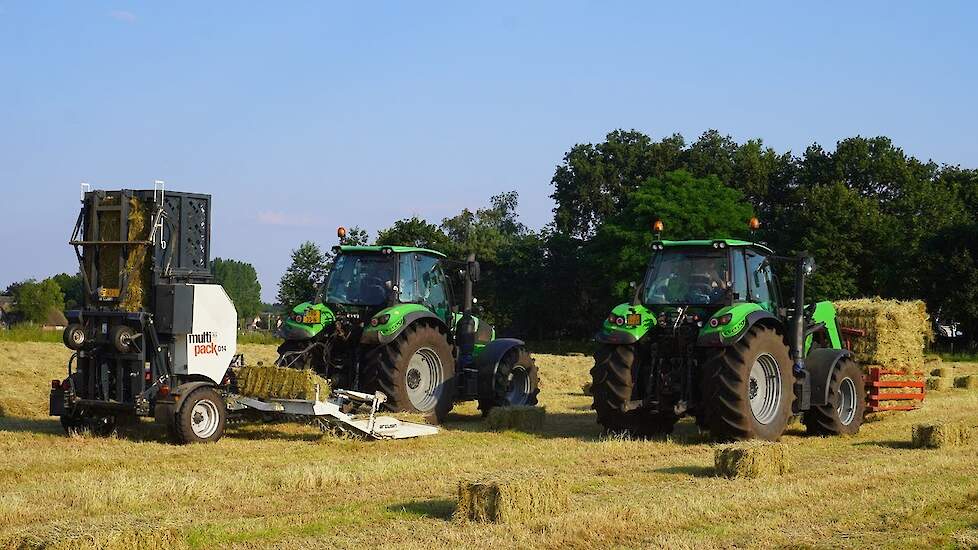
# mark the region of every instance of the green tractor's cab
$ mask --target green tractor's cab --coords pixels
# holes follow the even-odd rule
[[[721,438],[779,438],[791,414],[803,414],[806,425],[815,433],[841,433],[858,429],[862,412],[862,380],[848,350],[843,350],[833,305],[829,302],[804,305],[804,279],[815,265],[807,255],[780,257],[764,244],[734,239],[670,241],[657,239],[652,245],[652,255],[642,282],[636,286],[632,301],[615,306],[595,338],[600,344],[593,373],[594,406],[600,423],[608,430],[655,434],[668,433],[678,418],[688,413]],[[776,268],[786,262],[794,265],[795,293],[791,302],[783,298]]]
[[[315,300],[296,306],[281,327],[278,366],[313,369],[331,380],[335,387],[385,393],[388,408],[445,416],[455,401],[478,399],[485,413],[493,406],[536,404],[537,370],[522,341],[496,337],[494,327],[473,315],[472,284],[478,280],[479,268],[473,255],[465,262],[451,262],[440,251],[404,246],[334,246],[335,261]],[[463,285],[461,301],[453,293],[453,274]]]

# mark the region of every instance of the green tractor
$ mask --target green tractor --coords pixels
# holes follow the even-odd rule
[[[679,418],[692,414],[700,427],[719,439],[779,439],[792,416],[799,415],[810,434],[828,435],[857,433],[863,419],[866,397],[862,372],[849,350],[844,349],[832,302],[804,305],[804,282],[814,268],[814,260],[804,253],[794,257],[779,256],[762,243],[728,239],[673,241],[661,240],[662,223],[657,220],[651,258],[642,283],[635,285],[632,301],[615,306],[595,338],[599,344],[592,373],[593,404],[599,424],[608,432],[626,432],[647,438],[671,433]],[[787,263],[794,267],[793,302],[783,300],[775,266]],[[751,219],[751,229],[757,228],[757,219]]]
[[[333,387],[371,392],[380,391],[388,397],[385,406],[392,411],[418,412],[441,421],[458,401],[478,400],[482,414],[497,406],[536,405],[538,391],[538,370],[523,341],[510,338],[496,338],[494,327],[473,315],[475,307],[472,289],[480,274],[479,264],[471,254],[465,262],[454,262],[438,251],[406,246],[334,246],[335,263],[313,301],[296,305],[279,330],[284,341],[279,348],[278,367],[310,368],[331,381]],[[452,279],[461,279],[463,290],[460,307],[453,293]]]

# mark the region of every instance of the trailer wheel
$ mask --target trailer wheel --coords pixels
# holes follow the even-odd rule
[[[810,435],[849,435],[858,433],[864,416],[865,408],[865,387],[861,368],[850,358],[845,356],[832,371],[832,377],[829,384],[828,404],[821,406],[814,406],[805,413],[802,419]]]
[[[520,406],[532,406],[538,403],[539,383],[538,369],[530,353],[523,346],[517,346],[507,352],[495,367],[495,371],[492,375],[492,394],[479,399],[479,408],[485,417],[493,407]]]
[[[591,369],[592,381],[591,391],[593,398],[593,408],[597,415],[597,420],[606,434],[628,434],[638,437],[655,437],[671,434],[678,417],[667,413],[654,413],[642,410],[624,411],[625,405],[634,398],[634,379],[638,365],[638,357],[635,345],[602,345],[595,354],[595,366]]]
[[[214,442],[222,437],[226,425],[227,409],[224,399],[211,387],[201,387],[194,390],[185,397],[173,421],[171,434],[177,443],[187,444],[194,443]]]
[[[393,342],[369,350],[365,356],[363,386],[370,391],[382,391],[387,397],[385,407],[393,411],[417,412],[431,415],[440,423],[453,408],[455,393],[455,366],[451,348],[444,333],[430,324],[416,323],[403,330]]]
[[[773,328],[754,325],[742,339],[708,360],[703,369],[703,398],[704,420],[713,436],[720,439],[751,439],[778,440],[786,428],[793,398],[791,363],[786,345],[781,335]]]

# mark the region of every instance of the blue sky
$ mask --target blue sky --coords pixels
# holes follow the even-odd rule
[[[711,127],[742,140],[759,136],[776,149],[800,152],[813,141],[831,147],[840,137],[887,134],[913,155],[953,164],[977,166],[978,4],[934,2],[681,3],[625,2],[531,2],[271,3],[258,7],[229,2],[0,2],[0,289],[15,280],[75,270],[74,256],[66,242],[77,212],[78,182],[87,181],[102,189],[151,187],[154,179],[165,179],[171,189],[214,194],[213,254],[252,262],[258,269],[265,299],[272,299],[292,248],[306,238],[332,246],[337,225],[361,225],[374,233],[399,218],[419,215],[435,222],[462,209],[482,207],[493,193],[519,190],[522,221],[537,229],[551,220],[550,177],[565,152],[576,143],[598,141],[612,128],[634,128],[658,137],[680,131],[690,140]]]

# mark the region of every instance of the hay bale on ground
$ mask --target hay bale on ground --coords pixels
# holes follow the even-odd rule
[[[972,438],[973,433],[971,427],[961,422],[938,422],[930,423],[915,424],[912,428],[912,447],[917,448],[942,448],[959,446],[967,444]]]
[[[459,481],[457,504],[453,516],[456,520],[466,520],[497,523],[523,523],[558,513],[567,507],[568,493],[560,480],[543,473],[528,472],[524,473],[488,476],[472,480]]]
[[[754,478],[770,476],[779,476],[788,472],[790,468],[786,445],[779,443],[748,441],[720,446],[715,451],[714,461],[716,474],[730,478]]]
[[[518,430],[530,431],[542,428],[545,420],[546,412],[545,407],[529,406],[510,406],[508,407],[496,407],[492,408],[486,418],[486,426],[493,431]]]
[[[928,377],[926,380],[926,389],[932,391],[943,391],[951,388],[952,384],[952,379],[945,377],[938,377]]]
[[[319,398],[324,401],[329,395],[331,390],[329,382],[315,374],[311,369],[303,370],[271,366],[247,366],[236,370],[238,393],[244,396],[260,398],[299,399],[311,400],[316,398],[317,385],[319,392]]]
[[[924,361],[923,353],[925,342],[933,338],[924,301],[904,301],[875,299],[846,300],[835,302],[838,320],[841,326],[858,329],[865,331],[865,336],[852,338],[853,351],[858,361],[863,364],[879,364],[891,369],[899,369],[907,372],[917,369]]]
[[[941,364],[942,360],[940,356],[936,355],[926,355],[924,359],[924,363],[931,366]]]
[[[945,378],[953,376],[953,367],[940,367],[932,370],[931,373],[932,376]]]
[[[969,389],[978,389],[978,375],[966,375],[954,378],[954,385],[956,388]]]

